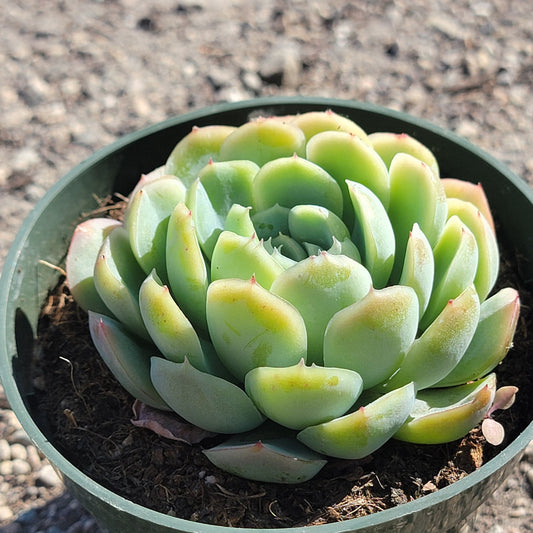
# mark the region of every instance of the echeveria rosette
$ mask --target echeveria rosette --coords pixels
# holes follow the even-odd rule
[[[260,481],[298,483],[312,478],[331,457],[356,460],[373,453],[391,438],[418,443],[442,443],[460,438],[482,421],[491,427],[490,411],[513,402],[497,402],[495,368],[507,354],[512,342],[520,307],[517,291],[509,287],[493,292],[499,270],[499,253],[492,217],[482,187],[454,178],[441,179],[436,159],[429,149],[409,135],[381,132],[368,135],[351,120],[330,111],[315,111],[293,116],[258,118],[239,127],[215,125],[196,128],[178,143],[163,166],[142,177],[130,196],[123,223],[98,218],[86,221],[76,228],[67,257],[67,280],[77,303],[89,313],[90,331],[97,350],[122,385],[136,398],[156,409],[169,410],[206,431],[233,436],[205,453],[209,460],[226,471]]]

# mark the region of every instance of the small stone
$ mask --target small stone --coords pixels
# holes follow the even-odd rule
[[[13,472],[12,467],[12,463],[9,459],[4,461],[0,462],[0,475],[3,476],[8,476],[12,475]]]
[[[30,465],[32,468],[32,470],[36,471],[40,469],[41,465],[41,458],[38,451],[36,447],[31,445],[27,447],[27,460]]]
[[[532,468],[526,472],[526,478],[531,486],[532,488],[533,486],[533,468]]]
[[[36,482],[40,484],[51,488],[58,486],[62,483],[60,479],[51,465],[47,464],[42,467],[37,476]]]
[[[11,457],[11,451],[9,443],[4,439],[0,439],[0,462],[2,461],[9,460]]]
[[[12,462],[12,473],[15,475],[25,475],[31,472],[31,467],[28,463],[27,461],[20,459],[14,459],[10,462]]]
[[[26,446],[23,445],[19,443],[14,443],[11,447],[10,452],[11,450],[11,459],[20,459],[24,461],[26,461],[28,455]]]
[[[13,513],[9,506],[5,505],[1,505],[3,506],[0,506],[0,523],[9,520],[13,518]]]
[[[19,443],[25,446],[31,445],[32,441],[31,440],[23,429],[16,429],[9,437],[9,442],[14,443]]]

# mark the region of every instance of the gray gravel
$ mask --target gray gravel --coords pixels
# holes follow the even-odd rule
[[[11,0],[0,12],[0,265],[22,220],[48,188],[69,169],[119,136],[174,115],[217,102],[252,98],[256,96],[305,94],[362,100],[406,111],[457,132],[504,161],[519,175],[533,184],[533,36],[530,0],[485,0],[434,2],[419,0],[368,0],[351,3],[337,0],[264,1],[192,0],[71,0],[67,1]],[[95,522],[65,490],[49,465],[29,441],[10,410],[0,387],[0,531],[4,533],[39,532],[98,532]],[[514,473],[462,531],[493,533],[533,532],[533,446]]]

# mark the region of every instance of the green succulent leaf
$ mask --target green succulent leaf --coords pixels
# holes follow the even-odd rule
[[[455,387],[436,389],[430,389],[418,392],[412,412],[402,427],[395,433],[394,438],[404,441],[421,444],[439,444],[454,441],[463,437],[483,419],[491,407],[496,391],[496,377],[492,373],[483,380]]]
[[[230,126],[218,125],[212,126],[196,127],[178,143],[172,151],[166,162],[165,169],[165,174],[171,174],[180,178],[188,188],[197,178],[198,173],[210,160],[215,161],[220,160],[219,154],[220,148],[223,142],[236,128]]]
[[[177,203],[185,200],[186,188],[178,178],[161,178],[147,184],[137,192],[128,205],[125,215],[125,226],[128,232],[132,251],[139,264],[147,275],[155,268],[159,276],[166,282],[167,278],[166,259],[166,244],[168,221],[173,210]]]
[[[323,467],[327,463],[326,459],[307,448],[294,439],[290,438],[273,438],[257,440],[252,440],[238,435],[213,448],[203,451],[208,459],[216,466],[227,472],[244,478],[262,482],[289,484],[295,484],[307,481],[314,477]]]
[[[263,211],[277,204],[284,207],[289,208],[302,204],[319,205],[325,207],[340,217],[343,211],[343,202],[341,189],[333,177],[321,167],[295,154],[291,157],[279,158],[265,163],[255,177],[253,185],[255,203],[257,211]]]
[[[142,284],[139,293],[139,302],[142,318],[151,338],[160,351],[167,359],[177,362],[183,362],[186,356],[196,368],[206,371],[206,366],[200,341],[193,326],[174,300],[167,286],[163,286],[153,271]]]
[[[168,406],[156,391],[152,384],[150,377],[150,359],[156,351],[152,345],[139,340],[127,332],[120,322],[101,314],[89,311],[89,329],[93,343],[99,354],[114,376],[126,391],[139,400],[157,409],[169,410]]]
[[[281,273],[274,281],[271,287],[271,292],[292,303],[301,314],[305,322],[308,339],[308,354],[307,363],[323,364],[323,339],[327,324],[335,313],[361,299],[369,292],[372,282],[370,274],[362,265],[344,255],[331,255],[323,251],[320,255],[309,257]]]
[[[330,110],[324,111],[312,111],[296,115],[289,123],[298,127],[303,131],[307,141],[315,135],[324,131],[338,131],[345,132],[358,137],[363,141],[368,144],[368,137],[365,131],[357,124],[348,118],[340,115]]]
[[[457,216],[451,216],[445,225],[444,230],[433,250],[435,266],[435,273],[433,289],[427,309],[420,322],[420,329],[425,330],[444,308],[449,300],[454,299],[473,283],[478,266],[478,248],[476,240],[472,233]]]
[[[478,296],[472,284],[454,300],[450,300],[444,309],[435,320],[413,344],[406,354],[399,369],[385,385],[385,390],[390,390],[414,381],[417,390],[431,387],[447,375],[457,365],[471,341],[478,323],[480,311],[480,305]]]
[[[244,237],[252,237],[256,232],[250,216],[251,207],[245,207],[235,202],[231,207],[227,214],[224,226],[224,230],[233,232]]]
[[[415,223],[409,235],[405,254],[404,263],[401,273],[399,284],[408,286],[413,288],[417,295],[419,303],[419,317],[422,317],[428,305],[431,295],[434,281],[435,263],[432,249],[426,237],[420,229],[417,223]]]
[[[346,459],[361,459],[376,451],[397,432],[409,415],[413,407],[415,396],[414,384],[408,384],[382,396],[376,400],[352,413],[322,424],[308,427],[298,433],[297,438],[311,449],[329,456]]]
[[[346,184],[347,179],[363,184],[371,190],[380,200],[386,209],[388,208],[390,193],[390,181],[387,169],[379,155],[364,141],[357,136],[341,131],[327,131],[317,134],[309,140],[306,149],[307,158],[327,171],[338,183],[343,195],[344,214],[343,218],[350,230],[353,220],[353,208]]]
[[[77,304],[85,311],[90,310],[104,314],[111,314],[99,295],[96,289],[94,281],[94,266],[104,240],[111,230],[121,224],[117,221],[105,218],[93,218],[80,223],[75,229],[70,244],[66,259],[66,278],[69,289]]]
[[[96,289],[103,302],[116,318],[126,326],[131,332],[149,340],[149,335],[145,327],[140,313],[138,297],[140,287],[146,276],[136,260],[131,250],[129,236],[124,227],[116,226],[104,240],[94,267],[94,281]]]
[[[306,366],[302,359],[298,364],[285,368],[259,367],[248,372],[245,378],[245,389],[261,412],[271,420],[283,426],[293,429],[300,429],[327,421],[342,415],[354,404],[362,389],[362,379],[355,371],[339,368],[327,368],[314,365]]]
[[[180,202],[175,206],[168,223],[166,245],[166,260],[169,284],[175,299],[184,312],[194,325],[203,331],[207,331],[207,327],[205,307],[207,288],[209,284],[209,278],[208,269],[198,241],[192,214],[184,203]]]
[[[388,169],[395,155],[399,153],[406,153],[426,163],[437,178],[440,175],[437,161],[433,153],[424,145],[419,141],[405,133],[379,132],[369,134],[368,139],[373,149],[378,153],[385,163]]]
[[[410,232],[414,223],[417,223],[432,247],[436,244],[444,228],[447,218],[447,203],[442,183],[427,164],[406,153],[400,153],[395,155],[390,165],[390,177],[391,181],[389,215],[395,233],[396,247],[395,264],[393,270],[392,281],[399,279],[405,256],[405,251]]]
[[[253,275],[262,288],[269,289],[276,278],[284,269],[269,253],[264,247],[262,241],[258,240],[256,236],[248,237],[243,237],[230,231],[224,231],[220,235],[213,251],[211,266],[211,281],[230,278],[236,278],[248,281]]]
[[[253,214],[251,218],[259,238],[266,240],[270,238],[274,238],[281,233],[284,234],[288,234],[289,230],[288,225],[288,217],[290,209],[286,207],[276,204]]]
[[[304,321],[296,309],[290,304],[261,286],[252,278],[251,280],[229,279],[213,281],[209,288],[207,298],[207,320],[212,341],[221,361],[239,381],[244,381],[245,376],[251,369],[261,366],[271,366],[282,367],[294,365],[306,357],[307,339]]]
[[[244,432],[258,427],[265,419],[256,408],[252,401],[240,387],[224,379],[201,371],[192,366],[186,358],[183,363],[178,363],[154,356],[151,360],[151,379],[155,388],[171,409],[187,421],[211,432],[228,434]]]
[[[504,288],[483,302],[480,308],[480,318],[474,336],[463,357],[450,373],[435,385],[439,387],[459,385],[482,377],[492,370],[504,359],[512,345],[512,340],[516,329],[520,308],[520,300],[517,290],[510,288]]]
[[[296,262],[300,261],[306,258],[308,254],[307,254],[305,250],[296,240],[289,236],[281,233],[271,239],[271,244],[281,252],[285,256]]]
[[[413,289],[405,286],[392,286],[379,290],[373,289],[359,301],[337,312],[328,323],[324,337],[324,365],[331,367],[340,367],[356,371],[362,377],[365,390],[388,379],[400,365],[405,354],[415,339],[418,323],[418,299]]]
[[[272,160],[291,156],[295,154],[303,156],[305,152],[305,136],[300,128],[275,119],[261,117],[244,124],[236,129],[223,143],[220,150],[221,159],[225,161],[246,159],[254,162],[261,167]]]
[[[387,213],[382,203],[370,189],[359,183],[347,180],[347,185],[354,212],[354,225],[352,236],[354,242],[362,254],[362,261],[372,276],[374,287],[379,289],[385,287],[392,271],[395,251],[395,238],[393,229]]]
[[[475,237],[478,246],[479,256],[478,266],[474,282],[481,301],[485,299],[492,289],[498,276],[500,260],[498,246],[494,232],[486,219],[474,204],[460,199],[452,198],[448,200],[448,216],[457,215],[467,227],[471,230]]]

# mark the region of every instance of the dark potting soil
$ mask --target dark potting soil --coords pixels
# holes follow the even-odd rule
[[[486,442],[478,427],[462,440],[443,445],[413,445],[392,440],[372,455],[361,461],[331,460],[313,480],[299,485],[282,485],[248,481],[220,471],[209,462],[201,451],[218,443],[220,439],[212,438],[193,445],[166,439],[148,430],[134,426],[131,421],[133,400],[115,380],[93,347],[88,330],[86,314],[76,306],[63,280],[51,293],[43,309],[38,332],[39,349],[34,362],[34,383],[49,426],[47,438],[76,466],[97,482],[129,500],[163,513],[194,521],[225,526],[260,528],[293,527],[334,522],[370,514],[407,502],[443,488],[471,473],[502,450],[529,423],[533,400],[529,392],[533,375],[533,360],[530,355],[531,341],[526,328],[531,319],[530,298],[520,282],[520,265],[516,255],[505,252],[506,259],[501,262],[500,286],[512,286],[520,291],[522,308],[513,348],[497,370],[498,386],[514,385],[520,388],[515,403],[509,410],[497,412],[494,418],[502,423],[507,433],[502,446],[494,447]]]

